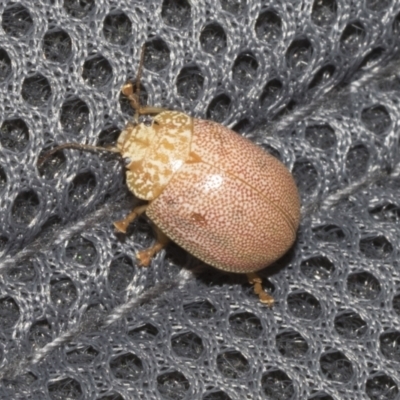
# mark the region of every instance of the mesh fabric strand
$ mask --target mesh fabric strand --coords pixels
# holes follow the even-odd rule
[[[399,264],[400,216],[400,168],[399,164],[400,80],[399,72],[400,0],[121,0],[72,0],[2,1],[0,5],[0,399],[199,399],[203,400],[282,399],[338,400],[353,399],[392,400],[400,397],[400,268]],[[137,268],[135,253],[155,239],[145,218],[133,223],[127,236],[116,236],[111,223],[129,212],[136,203],[124,185],[123,164],[112,155],[67,150],[57,153],[38,168],[37,159],[50,148],[69,141],[105,145],[113,143],[133,112],[119,92],[124,82],[135,78],[142,43],[146,44],[141,101],[221,122],[248,137],[283,161],[293,173],[301,191],[303,216],[297,241],[290,253],[263,273],[266,287],[271,290],[277,303],[272,310],[262,306],[243,277],[223,274],[205,266],[174,245],[159,254],[148,269]]]

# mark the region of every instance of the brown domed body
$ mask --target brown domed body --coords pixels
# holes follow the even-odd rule
[[[299,195],[293,178],[288,170],[281,162],[238,134],[219,124],[209,121],[194,119],[193,130],[189,158],[174,175],[158,197],[151,201],[146,210],[148,217],[170,238],[190,253],[207,263],[219,269],[239,273],[247,273],[259,270],[269,265],[282,256],[291,246],[295,239],[300,217]]]

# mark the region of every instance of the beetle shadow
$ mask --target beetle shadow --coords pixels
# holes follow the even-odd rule
[[[172,242],[166,249],[166,258],[176,265],[186,269],[192,272],[200,283],[208,287],[221,287],[227,285],[241,285],[247,291],[253,291],[252,287],[249,283],[245,273],[235,273],[219,270],[207,264],[188,253],[176,244]],[[263,288],[273,295],[275,288],[269,278],[279,273],[291,264],[294,258],[294,250],[292,248],[282,257],[274,263],[256,273],[263,279]]]

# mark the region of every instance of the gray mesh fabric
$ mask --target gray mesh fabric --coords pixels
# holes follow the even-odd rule
[[[400,31],[400,0],[121,0],[70,0],[0,1],[0,399],[199,399],[203,400],[282,399],[356,399],[389,400],[400,399],[400,268],[398,255],[400,235],[400,170],[399,161],[400,85],[398,50]],[[235,129],[281,159],[294,174],[302,196],[302,220],[296,245],[285,257],[262,274],[277,303],[272,310],[261,305],[244,278],[212,270],[174,245],[159,254],[148,269],[138,268],[134,252],[151,244],[155,237],[144,217],[132,224],[127,235],[116,235],[111,222],[128,213],[137,202],[124,185],[123,164],[113,155],[66,150],[58,152],[38,168],[38,158],[51,147],[67,142],[109,145],[134,113],[119,91],[125,81],[136,77],[140,49],[146,43],[141,102],[187,112],[194,116],[216,120]]]

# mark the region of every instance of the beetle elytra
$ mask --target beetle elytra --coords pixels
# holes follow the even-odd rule
[[[121,92],[127,96],[135,110],[135,123],[128,123],[119,136],[116,147],[108,148],[67,143],[56,148],[51,153],[67,147],[79,148],[85,150],[101,150],[119,153],[126,161],[126,183],[136,197],[149,202],[136,208],[123,219],[114,223],[116,230],[125,233],[129,224],[138,216],[144,213],[154,224],[157,237],[156,243],[148,249],[139,252],[137,256],[140,264],[147,267],[151,260],[171,239],[190,253],[213,267],[230,272],[245,273],[261,301],[271,306],[274,298],[263,290],[261,280],[256,273],[281,257],[294,243],[300,218],[300,202],[297,188],[291,174],[282,163],[251,142],[218,123],[194,118],[180,112],[151,107],[141,107],[139,103],[140,76],[143,66],[144,48],[141,57],[135,92],[131,83],[125,84]],[[140,114],[154,114],[151,124],[139,123]]]

